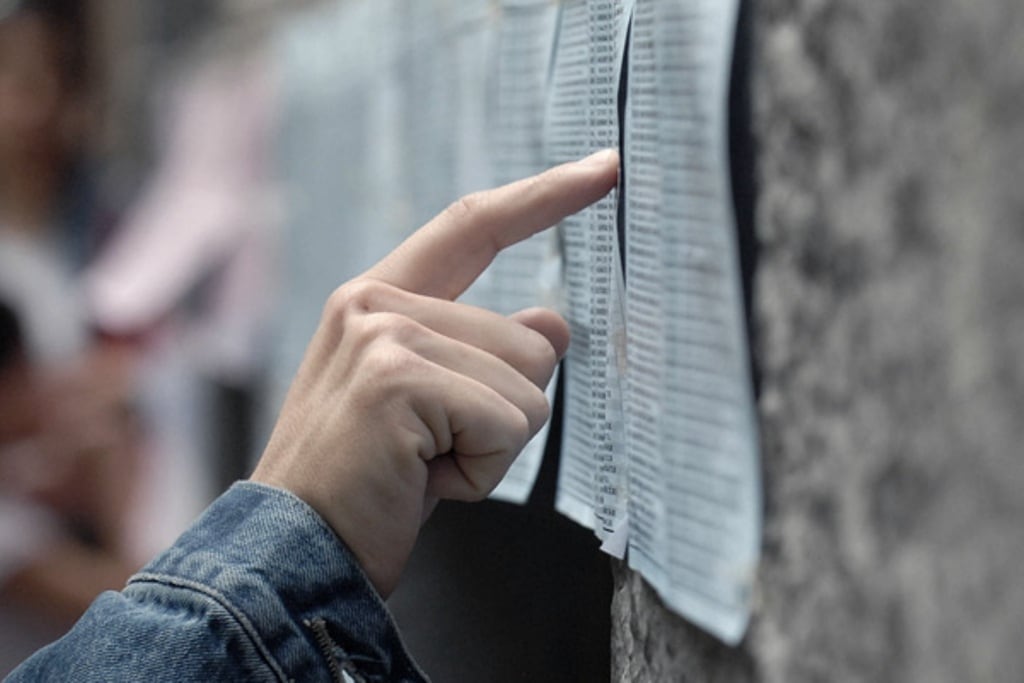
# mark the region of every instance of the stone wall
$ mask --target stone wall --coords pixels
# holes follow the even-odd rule
[[[755,612],[749,634],[736,649],[724,647],[666,611],[641,578],[618,566],[613,607],[613,681],[1019,681],[1024,674],[1024,5],[1017,0],[887,0],[760,0],[752,3],[754,34],[752,77],[757,185],[756,231],[761,244],[754,294],[766,506],[763,554]]]

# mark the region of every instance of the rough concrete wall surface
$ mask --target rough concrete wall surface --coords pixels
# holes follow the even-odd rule
[[[640,578],[618,567],[613,605],[613,680],[633,681],[1024,681],[1024,5],[1017,0],[887,0],[762,0],[753,3],[755,42],[752,66],[758,186],[757,232],[762,248],[755,288],[756,350],[763,376],[760,408],[765,496],[765,536],[754,618],[743,644],[728,649],[667,612]]]

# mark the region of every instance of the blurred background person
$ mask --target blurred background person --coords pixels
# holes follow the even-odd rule
[[[82,3],[36,0],[0,3],[0,300],[4,301],[0,445],[0,670],[4,670],[69,625],[101,590],[121,585],[137,563],[129,558],[124,536],[136,469],[137,437],[132,410],[132,354],[122,347],[101,343],[91,332],[79,300],[78,278],[98,249],[109,222],[103,219],[82,149],[90,118],[87,25]]]
[[[28,505],[70,525],[88,541],[120,554],[119,570],[83,588],[79,607],[169,543],[220,490],[246,473],[253,450],[250,434],[261,366],[260,345],[271,301],[274,201],[266,170],[274,88],[259,49],[262,21],[231,21],[231,7],[183,5],[173,15],[190,21],[166,22],[162,4],[118,5],[67,0],[0,1],[0,294],[18,319],[26,372],[14,371],[2,410],[26,414],[33,426],[8,450],[1,475],[8,502]],[[95,137],[112,119],[108,101],[99,109],[101,57],[112,49],[101,29],[112,24],[129,37],[132,59],[145,63],[144,40],[154,40],[160,57],[142,68],[122,95],[135,103],[127,109],[154,129],[132,139],[130,150],[112,148]],[[0,606],[24,605],[60,613],[43,638],[27,637],[28,651],[0,633],[15,661],[66,625],[79,609],[22,581],[0,595]],[[43,534],[7,506],[3,510],[13,537]],[[126,158],[148,158],[112,183],[110,168],[124,167]],[[122,219],[102,207],[101,196],[119,196]],[[46,565],[99,579],[69,560]],[[142,27],[176,28],[169,36],[148,36]],[[113,56],[123,68],[127,46],[119,44]],[[8,620],[23,633],[27,612]],[[70,453],[55,447],[56,442],[83,446]],[[91,518],[102,509],[103,525]]]
[[[81,152],[87,125],[88,113],[85,23],[79,3],[35,0],[0,4],[0,221],[0,281],[9,305],[17,309],[25,328],[27,351],[33,359],[46,363],[65,361],[86,349],[89,340],[85,321],[77,300],[76,277],[94,255],[102,232],[90,176]]]
[[[32,651],[69,628],[100,591],[122,586],[137,564],[128,557],[124,533],[135,474],[136,447],[131,410],[121,403],[123,374],[113,365],[101,368],[95,362],[54,369],[30,362],[15,310],[0,302],[0,675],[7,672]]]

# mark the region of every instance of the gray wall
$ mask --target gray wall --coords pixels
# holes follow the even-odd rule
[[[754,303],[763,386],[760,400],[766,503],[765,539],[754,620],[740,648],[725,648],[665,611],[643,580],[618,566],[613,604],[613,681],[1024,681],[1024,101],[1024,5],[1017,0],[887,0],[761,0],[754,2],[753,113],[759,190],[756,223],[762,246]]]

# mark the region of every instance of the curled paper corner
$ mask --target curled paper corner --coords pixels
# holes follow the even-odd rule
[[[627,514],[617,520],[612,531],[604,540],[600,548],[601,551],[618,559],[623,559],[628,545],[629,533],[629,520]]]

